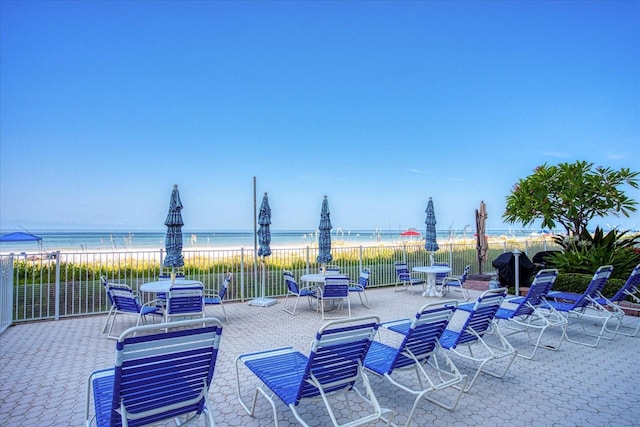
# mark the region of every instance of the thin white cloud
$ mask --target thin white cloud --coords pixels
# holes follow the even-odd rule
[[[561,158],[567,158],[571,156],[567,153],[561,152],[556,152],[544,151],[543,154],[550,157]]]
[[[418,174],[424,174],[427,172],[425,171],[424,171],[416,169],[409,169],[410,174],[411,173]]]
[[[610,160],[622,160],[626,159],[626,156],[621,154],[609,154],[605,157]]]

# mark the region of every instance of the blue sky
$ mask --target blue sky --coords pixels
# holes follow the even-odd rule
[[[489,229],[503,229],[504,202],[513,185],[539,165],[584,160],[613,168],[640,169],[640,1],[499,2],[289,2],[1,1],[0,10],[0,230],[33,229],[94,229],[163,230],[173,183],[179,184],[186,230],[253,229],[253,176],[257,177],[258,200],[268,190],[272,212],[272,229],[316,229],[323,195],[328,195],[333,226],[348,229],[423,229],[428,197],[434,200],[439,229],[461,229],[474,222],[474,212],[482,199],[487,203]],[[598,224],[640,229],[639,214],[630,219],[599,219]],[[627,189],[627,194],[640,202],[640,191]]]

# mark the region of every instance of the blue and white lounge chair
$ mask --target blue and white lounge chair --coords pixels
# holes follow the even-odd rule
[[[160,423],[165,420],[180,420],[179,425],[195,421],[204,413],[206,425],[215,426],[209,393],[217,358],[222,329],[220,321],[214,318],[208,318],[133,327],[122,333],[117,341],[115,367],[95,371],[88,377],[85,412],[85,426],[128,426],[132,427]]]
[[[423,292],[426,291],[426,281],[421,278],[416,278],[412,277],[410,273],[406,262],[399,262],[395,262],[395,268],[396,272],[397,280],[394,291],[397,291],[398,284],[404,286],[405,291],[406,290],[410,289],[413,294],[413,286],[417,285],[421,285],[423,288]]]
[[[135,315],[137,319],[136,326],[141,323],[146,323],[146,317],[149,315],[163,317],[162,307],[158,306],[158,300],[153,300],[143,305],[137,296],[128,285],[122,284],[108,283],[108,290],[113,306],[113,310],[109,312],[112,314],[111,321],[107,336],[108,339],[117,339],[117,336],[111,334],[118,315],[121,314]]]
[[[382,323],[382,328],[395,328],[396,332],[402,328],[402,339],[397,346],[376,341],[372,343],[364,362],[367,370],[385,378],[394,385],[416,397],[411,410],[407,416],[406,426],[410,425],[416,409],[423,398],[448,410],[453,410],[457,406],[468,378],[462,375],[440,345],[439,340],[446,328],[457,306],[457,301],[445,301],[447,302],[425,304],[416,314],[414,318]],[[442,399],[446,393],[441,392],[449,388],[455,389],[453,396],[448,396],[448,403]],[[436,399],[436,394],[443,395]]]
[[[227,293],[228,287],[231,282],[233,274],[229,272],[225,275],[221,288],[217,291],[209,293],[205,293],[204,298],[204,305],[218,305],[222,308],[225,320],[228,325],[229,323],[223,301]]]
[[[626,310],[631,312],[640,313],[640,263],[632,271],[629,277],[620,289],[610,298],[602,296],[596,297],[596,302],[605,307],[620,318],[619,330],[615,330],[605,329],[613,335],[617,333],[622,335],[635,337],[640,329],[640,322],[634,319],[635,325],[624,324],[623,322]],[[562,300],[577,301],[583,294],[567,292],[549,292],[553,297]],[[603,338],[611,338],[611,336],[603,335]],[[633,332],[624,332],[629,329]]]
[[[622,317],[617,332],[622,335],[633,337],[637,335],[640,329],[640,323],[637,318],[640,313],[640,263],[633,270],[626,282],[614,296],[606,301],[607,307],[613,310],[620,310],[624,314],[626,310],[637,314],[634,317],[635,326],[624,323],[624,317]],[[598,302],[602,301],[598,298]],[[628,330],[631,332],[626,332]]]
[[[280,399],[292,412],[298,422],[304,426],[309,426],[302,416],[311,420],[318,417],[318,413],[305,411],[305,403],[310,400],[322,400],[334,426],[358,426],[380,420],[384,414],[371,388],[363,366],[364,359],[379,325],[379,318],[375,316],[330,321],[321,327],[312,343],[309,357],[290,347],[280,348],[240,355],[236,359],[237,394],[240,404],[251,416],[255,416],[255,407],[258,394],[262,394],[271,404],[273,411],[273,424],[278,427],[277,407],[274,397]],[[343,395],[345,399],[339,399],[340,404],[356,402],[369,409],[368,413],[354,419],[351,413],[348,421],[340,425],[338,419],[342,420],[346,414],[336,412],[333,395]],[[241,385],[247,383],[239,377],[242,365],[251,372],[264,384],[257,387],[253,395],[251,407],[243,400]],[[318,425],[316,418],[312,425]],[[358,387],[363,387],[362,393]]]
[[[554,351],[559,349],[562,342],[562,334],[567,324],[566,318],[553,309],[542,310],[541,308],[547,295],[552,287],[558,275],[558,269],[543,269],[537,273],[526,296],[506,300],[496,313],[495,318],[498,324],[504,326],[510,332],[503,334],[507,337],[526,332],[528,340],[534,347],[531,354],[525,355],[519,351],[518,356],[529,360],[533,358],[539,347]],[[543,335],[550,327],[557,327],[561,329],[560,341],[556,344],[541,344]],[[536,336],[531,335],[532,330],[538,331]]]
[[[469,313],[458,309],[456,313],[463,313],[466,317],[461,327],[453,329],[449,327],[444,331],[440,339],[442,347],[463,358],[478,364],[477,370],[464,390],[468,391],[472,388],[481,372],[488,374],[497,378],[502,378],[508,371],[516,357],[517,352],[501,333],[499,328],[492,323],[495,315],[506,295],[506,288],[488,290],[481,294]],[[487,363],[499,360],[500,359],[507,359],[506,366],[500,371],[494,369],[490,370],[484,369]],[[486,335],[491,335],[491,342]],[[461,350],[466,347],[466,351]]]
[[[611,335],[607,338],[612,338],[615,334],[621,322],[621,318],[620,314],[609,310],[597,300],[602,297],[602,291],[613,270],[613,265],[600,266],[592,278],[590,283],[584,293],[579,296],[577,300],[569,300],[563,301],[562,297],[562,293],[554,292],[549,292],[548,297],[542,307],[559,312],[566,318],[568,322],[564,329],[563,337],[570,342],[596,348],[602,338],[606,338],[605,333],[610,331]],[[591,341],[572,339],[569,336],[568,331],[571,326],[576,324],[580,326],[584,335],[588,336],[595,337],[595,341]],[[600,330],[596,333],[586,329],[585,323],[595,323],[601,324]],[[612,329],[607,328],[610,320],[616,322],[616,327]],[[555,297],[555,301],[549,299]]]
[[[348,290],[353,293],[357,293],[359,297],[361,302],[366,308],[370,308],[367,295],[366,294],[366,289],[369,283],[370,275],[370,269],[364,267],[359,274],[358,282],[350,282]]]

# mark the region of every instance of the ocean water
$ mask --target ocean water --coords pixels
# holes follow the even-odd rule
[[[68,251],[101,251],[148,250],[165,248],[165,231],[61,231],[44,230],[30,232],[42,238],[42,242],[0,242],[0,253]],[[183,249],[228,248],[254,248],[254,231],[191,231],[183,230]],[[421,238],[401,237],[399,230],[343,230],[339,228],[332,230],[332,241],[343,246],[356,246],[376,243],[395,244],[414,239],[420,242]],[[271,247],[299,247],[314,246],[317,241],[317,231],[287,230],[285,231],[271,231]],[[438,231],[438,241],[446,241],[450,239],[467,239],[474,238],[474,232],[467,230]],[[527,237],[533,234],[531,230],[496,230],[487,232],[489,236]]]

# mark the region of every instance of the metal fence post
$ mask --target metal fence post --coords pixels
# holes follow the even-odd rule
[[[241,302],[245,300],[245,271],[244,264],[245,266],[244,257],[244,247],[242,247],[240,253],[240,294]]]
[[[13,321],[14,304],[13,299],[14,267],[13,253],[6,257],[0,257],[0,334],[5,331],[8,327],[12,325]]]
[[[60,317],[60,300],[61,302],[60,293],[60,251],[56,251],[56,261],[55,284],[55,312],[54,319],[59,321]]]

